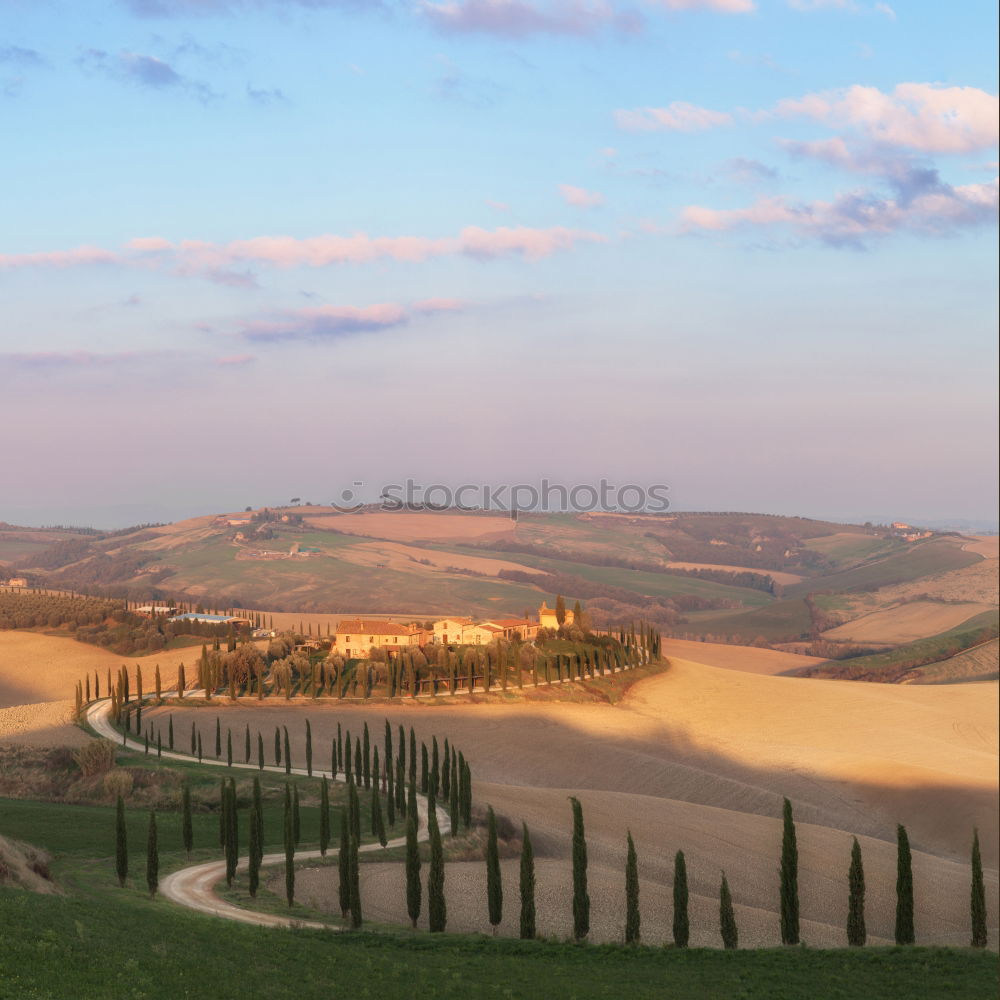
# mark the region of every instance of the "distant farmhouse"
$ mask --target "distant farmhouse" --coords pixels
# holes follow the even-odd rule
[[[25,588],[29,585],[27,579],[23,577],[12,577],[3,583],[4,586],[15,588]]]
[[[221,624],[248,625],[252,624],[249,619],[243,617],[203,613],[196,612],[178,615],[168,618],[168,622],[193,622],[209,624]]]

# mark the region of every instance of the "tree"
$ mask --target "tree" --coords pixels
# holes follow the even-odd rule
[[[128,860],[127,835],[123,797],[119,793],[116,803],[116,872],[120,887],[124,887],[128,876]]]
[[[371,747],[369,727],[366,720],[363,726],[362,773],[364,787],[368,790],[371,786]]]
[[[234,779],[230,778],[227,790],[227,801],[228,805],[226,818],[227,826],[225,850],[226,864],[226,874],[227,884],[231,885],[237,869],[239,849],[238,840],[238,820],[236,788]]]
[[[726,949],[736,949],[738,945],[738,932],[732,900],[727,880],[723,871],[720,889],[720,930],[723,944]]]
[[[371,817],[372,833],[376,837],[383,848],[387,846],[387,839],[380,794],[376,783],[373,783],[371,790]]]
[[[574,797],[570,798],[573,816],[572,857],[573,881],[573,899],[572,904],[574,927],[574,938],[579,941],[585,939],[589,933],[590,900],[588,892],[587,875],[587,852],[581,803]]]
[[[257,755],[258,769],[262,771],[265,765],[264,756],[264,747],[262,734],[258,731],[257,738]]]
[[[689,940],[689,917],[688,913],[689,895],[685,857],[683,851],[677,850],[674,861],[673,900],[673,917],[672,928],[673,940],[675,947],[684,948],[688,946]]]
[[[341,911],[342,917],[346,918],[350,910],[350,845],[348,813],[346,808],[341,808],[341,817],[340,845],[338,853],[338,869],[339,883],[338,900]]]
[[[447,912],[444,890],[444,882],[445,878],[443,848],[439,827],[434,810],[429,810],[428,819],[430,842],[430,856],[428,872],[428,908],[429,930],[433,933],[444,932],[446,928]]]
[[[279,727],[275,727],[274,736],[274,750],[275,766],[280,766],[281,762],[281,739]]]
[[[215,734],[215,756],[217,760],[221,758],[222,751],[221,732],[221,726],[220,719],[217,715],[216,721]]]
[[[251,809],[249,826],[248,869],[249,893],[251,898],[255,898],[259,885],[260,864],[263,852],[261,841],[261,817],[258,812],[260,797],[260,786],[259,779],[255,776],[254,783],[254,795]]]
[[[407,910],[412,926],[416,928],[421,909],[421,896],[422,890],[420,878],[420,871],[421,865],[417,835],[417,818],[415,811],[407,815],[406,826],[406,888]]]
[[[429,791],[429,764],[428,749],[426,743],[421,742],[421,761],[420,784],[420,792],[426,796]]]
[[[326,856],[330,838],[329,789],[328,780],[324,776],[321,781],[320,796],[319,839],[319,846],[322,857]]]
[[[294,902],[295,877],[294,862],[295,847],[291,803],[291,794],[289,785],[285,783],[284,812],[284,832],[285,875],[286,901],[290,908]]]
[[[535,878],[533,850],[527,825],[522,823],[522,849],[520,863],[519,882],[521,906],[520,915],[520,938],[525,939],[534,939],[536,934],[535,891]]]
[[[972,933],[971,942],[971,947],[978,948],[986,948],[988,941],[987,918],[983,872],[978,834],[978,830],[974,828],[974,835],[971,858],[971,893],[970,908]]]
[[[185,783],[182,789],[182,835],[183,845],[186,853],[189,857],[193,847],[193,830],[191,796],[190,787]]]
[[[913,944],[915,940],[912,865],[911,853],[907,833],[903,825],[897,825],[897,877],[896,890],[897,898],[895,928],[895,941],[897,945],[906,945]]]
[[[146,877],[147,887],[151,898],[155,896],[158,886],[159,859],[158,854],[157,829],[155,811],[150,810],[147,840],[147,852]]]
[[[487,877],[487,890],[489,919],[493,932],[496,937],[498,927],[502,920],[503,898],[496,818],[492,806],[488,806],[487,827],[488,828],[486,857]]]
[[[351,927],[355,929],[362,927],[362,915],[360,889],[359,843],[357,838],[352,836],[349,849],[350,859],[350,919]]]
[[[291,771],[291,759],[289,733],[287,727],[283,727],[283,749],[285,773],[290,775]]]
[[[305,748],[307,776],[312,777],[313,754],[311,726],[309,720],[306,720]]]
[[[799,905],[797,875],[798,871],[798,856],[795,826],[793,820],[791,803],[786,797],[783,801],[783,830],[780,875],[780,910],[782,943],[786,945],[794,945],[799,943]]]
[[[627,835],[626,882],[626,911],[625,940],[626,944],[638,944],[640,939],[639,885],[636,850],[630,830]]]
[[[227,729],[227,766],[232,768],[233,758],[233,746],[231,729]]]
[[[853,840],[848,878],[849,884],[849,894],[847,928],[847,939],[850,946],[864,946],[866,942],[865,901],[865,879],[860,846],[856,837]]]
[[[300,844],[301,834],[300,805],[299,789],[296,782],[293,786],[292,819],[292,823],[293,839],[296,846]]]
[[[558,626],[562,627],[566,619],[566,607],[565,600],[562,595],[557,595],[555,609],[555,613]]]

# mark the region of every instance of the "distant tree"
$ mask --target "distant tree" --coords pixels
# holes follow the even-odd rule
[[[573,816],[572,859],[573,885],[573,906],[574,938],[579,941],[586,939],[590,928],[590,902],[587,879],[587,852],[581,803],[574,797],[570,798]]]
[[[330,818],[329,787],[327,778],[323,777],[321,781],[320,794],[319,839],[319,845],[321,856],[326,856],[330,838]]]
[[[168,749],[173,752],[174,749],[174,738],[173,715],[168,715]]]
[[[978,834],[978,830],[974,828],[974,835],[971,858],[971,894],[970,907],[972,934],[971,946],[975,948],[985,948],[988,943],[987,917],[983,871]]]
[[[674,866],[673,897],[673,911],[672,934],[675,947],[684,948],[688,946],[689,940],[689,917],[688,913],[689,893],[684,852],[679,850],[675,855]]]
[[[421,865],[417,835],[417,818],[414,811],[407,816],[406,825],[406,888],[407,910],[412,926],[416,928],[421,909],[421,896],[422,890],[420,878],[420,871]]]
[[[312,777],[313,756],[311,724],[307,718],[306,722],[305,743],[306,767],[308,777]]]
[[[535,878],[533,850],[527,825],[522,823],[522,849],[520,863],[519,882],[521,906],[520,913],[520,938],[525,939],[534,939],[536,934],[535,891]]]
[[[265,767],[263,739],[262,734],[258,731],[257,738],[257,755],[258,769],[262,771]]]
[[[283,727],[283,749],[285,773],[290,775],[291,771],[291,759],[289,733],[287,727]]]
[[[227,729],[227,766],[232,768],[233,758],[233,745],[231,729]]]
[[[123,797],[119,793],[116,803],[116,873],[120,887],[124,887],[128,876],[128,860],[127,835]]]
[[[340,845],[338,853],[338,874],[339,878],[338,891],[338,900],[342,917],[346,918],[350,910],[350,842],[348,813],[346,808],[341,808]]]
[[[780,906],[782,943],[786,945],[794,945],[799,943],[799,925],[798,870],[798,856],[795,826],[793,820],[791,803],[786,797],[783,801],[783,831],[780,874]]]
[[[155,811],[150,810],[147,840],[147,852],[146,877],[147,887],[151,898],[155,896],[158,888],[159,857],[158,853],[157,830]]]
[[[275,727],[274,736],[274,750],[275,766],[280,766],[281,762],[281,736],[279,727]]]
[[[638,944],[640,940],[639,884],[636,852],[633,839],[630,831],[627,833],[626,880],[626,911],[625,940],[626,944]]]
[[[720,930],[724,948],[729,949],[736,949],[738,945],[738,932],[732,899],[725,873],[723,871],[720,889]]]
[[[556,597],[555,613],[558,626],[561,627],[564,625],[566,618],[566,607],[565,600],[561,594]]]
[[[366,720],[363,727],[362,756],[363,778],[364,787],[368,790],[371,786],[371,745],[369,728]]]
[[[443,849],[439,827],[434,810],[429,810],[428,819],[430,842],[430,856],[428,872],[428,907],[429,929],[432,933],[444,932],[446,928],[447,912],[444,889],[445,875]]]
[[[895,941],[897,945],[910,945],[915,942],[914,921],[914,906],[912,864],[912,858],[907,833],[903,825],[897,825],[897,877],[896,890],[897,898],[895,928]]]
[[[191,794],[190,787],[186,782],[182,788],[182,840],[185,852],[189,857],[193,847],[193,834],[192,811]]]
[[[245,727],[244,752],[244,763],[250,763],[252,750],[251,749],[251,736],[249,726],[247,723]]]
[[[865,901],[865,879],[860,846],[856,836],[853,840],[848,880],[849,884],[849,894],[847,928],[847,939],[850,946],[864,946],[866,942]]]
[[[486,851],[487,889],[489,920],[495,937],[502,918],[503,898],[496,817],[492,806],[488,806],[487,821],[487,847]]]

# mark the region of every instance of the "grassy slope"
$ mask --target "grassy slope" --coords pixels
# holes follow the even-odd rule
[[[786,599],[777,601],[765,607],[746,612],[713,612],[688,614],[689,624],[679,627],[679,631],[738,636],[750,641],[760,635],[773,641],[808,634],[811,623],[808,607],[802,599]]]
[[[876,561],[823,577],[817,577],[786,588],[785,593],[787,597],[801,597],[811,592],[830,591],[867,590],[888,584],[913,580],[980,562],[980,556],[963,550],[961,538],[939,537],[913,543],[905,550]]]

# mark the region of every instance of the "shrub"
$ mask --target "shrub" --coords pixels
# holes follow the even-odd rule
[[[116,748],[114,743],[105,739],[95,739],[88,742],[73,753],[73,758],[83,776],[88,777],[109,772],[115,765],[115,758]]]

